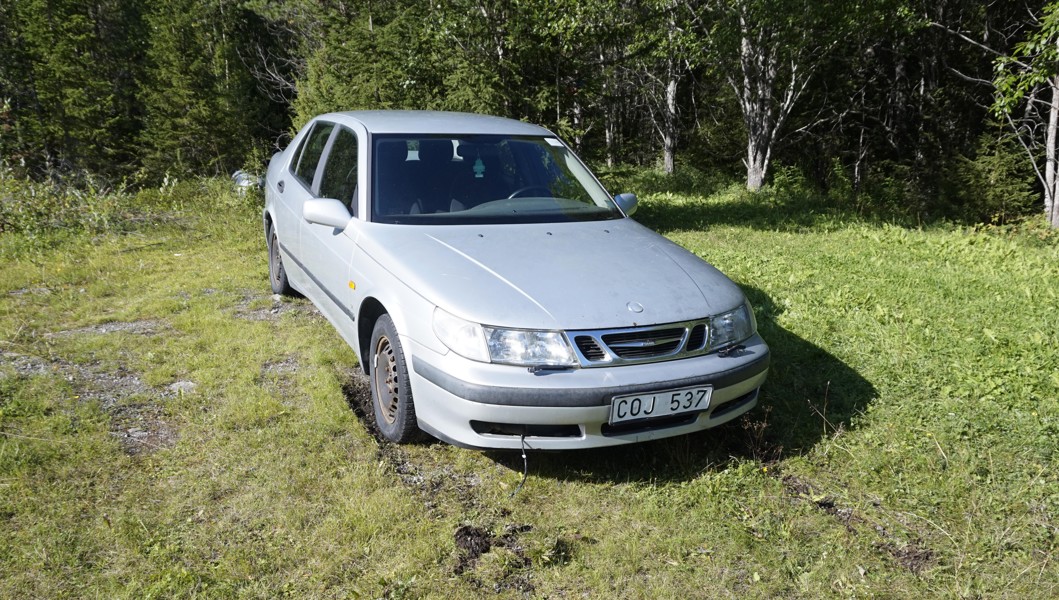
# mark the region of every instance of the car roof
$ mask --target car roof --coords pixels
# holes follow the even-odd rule
[[[514,135],[555,136],[548,130],[539,126],[511,119],[487,115],[455,112],[399,110],[370,110],[322,114],[318,118],[336,122],[351,121],[359,122],[370,134],[499,134]]]

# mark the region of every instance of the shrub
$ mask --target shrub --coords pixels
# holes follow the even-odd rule
[[[1022,218],[1034,212],[1038,196],[1033,186],[1034,178],[1024,151],[1016,145],[1008,134],[994,131],[985,133],[979,138],[976,155],[972,158],[959,157],[956,161],[952,178],[955,184],[952,202],[964,218],[991,224],[1005,224]]]
[[[146,187],[134,190],[126,184],[116,188],[106,184],[100,178],[85,174],[77,177],[77,185],[55,181],[37,182],[16,175],[13,170],[0,165],[0,233],[19,233],[34,239],[64,231],[83,231],[98,233],[125,229],[145,220],[144,213],[151,213],[154,220],[167,213],[189,210],[246,209],[262,204],[260,189],[238,191],[227,178],[206,178],[181,181],[167,176],[159,187]]]

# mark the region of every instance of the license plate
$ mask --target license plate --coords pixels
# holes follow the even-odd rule
[[[709,408],[713,388],[709,385],[618,396],[614,397],[611,406],[609,423],[612,425],[629,422],[703,411]]]

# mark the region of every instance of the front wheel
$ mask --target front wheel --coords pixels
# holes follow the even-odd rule
[[[391,318],[384,313],[375,324],[371,340],[371,393],[376,423],[381,435],[388,440],[398,443],[406,443],[416,439],[419,433],[405,359],[396,330]]]

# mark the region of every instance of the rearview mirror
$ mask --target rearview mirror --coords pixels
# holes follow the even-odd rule
[[[307,200],[303,205],[303,218],[310,223],[323,225],[343,229],[348,225],[352,217],[345,204],[335,199],[326,198]]]
[[[621,193],[614,197],[614,201],[625,214],[626,216],[630,216],[636,212],[638,200],[635,194],[631,193]]]

